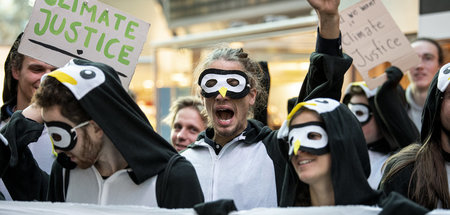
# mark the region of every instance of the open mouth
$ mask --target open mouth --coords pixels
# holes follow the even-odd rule
[[[234,112],[232,110],[228,109],[217,109],[216,112],[216,117],[217,117],[219,121],[224,122],[230,122],[234,115]]]

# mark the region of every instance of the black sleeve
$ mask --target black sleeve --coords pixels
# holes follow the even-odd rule
[[[1,131],[2,135],[8,140],[8,144],[10,155],[9,162],[2,178],[7,189],[13,199],[18,200],[30,201],[35,200],[46,200],[48,181],[48,174],[44,171],[40,169],[27,145],[32,142],[36,142],[42,133],[43,125],[26,118],[22,115],[21,111],[17,111],[12,116],[9,123],[4,126]],[[4,150],[1,150],[2,154],[6,154]],[[1,162],[5,162],[1,158]],[[4,164],[0,164],[0,166],[4,166]]]
[[[404,197],[408,197],[408,193],[410,181],[412,174],[414,166],[413,164],[408,164],[410,165],[407,165],[389,178],[385,180],[382,184],[379,185],[384,194],[387,196],[392,192],[396,192],[404,196]],[[384,172],[386,174],[390,170],[388,164]]]
[[[198,215],[227,215],[231,212],[233,211],[237,211],[237,209],[232,199],[222,199],[218,200],[204,203],[201,203],[194,206],[194,209],[197,214]]]
[[[352,63],[352,58],[345,54],[341,57],[328,55],[315,52],[311,54],[310,61],[310,65],[309,70],[302,85],[297,102],[302,102],[310,99],[322,97],[325,98],[331,98],[339,101],[341,97],[341,93],[344,77],[345,74],[350,67]]]
[[[403,74],[397,67],[389,67],[386,71],[388,78],[386,82],[382,85],[375,96],[375,106],[382,121],[387,130],[389,141],[397,143],[398,147],[402,148],[414,142],[418,141],[419,137],[419,133],[416,127],[409,117],[404,104],[402,104],[400,94],[404,92],[399,85],[401,79]]]
[[[319,33],[317,33],[316,52],[312,53],[310,57],[310,65],[309,70],[303,82],[297,101],[297,103],[307,100],[321,97],[328,98],[332,98],[339,101],[341,97],[341,93],[344,77],[345,74],[352,64],[353,59],[349,56],[342,53],[341,40],[341,35],[335,39],[325,39],[321,37]]]
[[[338,38],[334,39],[326,39],[321,37],[319,33],[319,31],[317,31],[317,39],[315,51],[318,53],[326,54],[329,55],[334,56],[338,56],[342,57],[343,55],[341,43],[341,33]]]
[[[380,206],[382,207],[382,211],[378,214],[383,215],[395,215],[399,214],[418,215],[423,215],[429,212],[429,210],[418,204],[414,202],[395,192],[391,192],[387,197],[383,198],[380,202]]]
[[[69,173],[71,172],[61,166],[61,164],[55,160],[53,164],[49,181],[48,193],[47,200],[53,202],[65,202],[65,191],[67,191],[67,189],[69,181]]]
[[[196,204],[204,202],[204,196],[195,170],[191,163],[182,156],[177,154],[171,159],[175,159],[172,165],[170,161],[165,170],[158,174],[158,178],[156,184],[156,193],[158,206],[164,208],[193,208]]]

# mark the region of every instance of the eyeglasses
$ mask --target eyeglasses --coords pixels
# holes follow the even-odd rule
[[[47,129],[53,145],[55,149],[57,149],[65,151],[69,151],[74,148],[77,142],[77,134],[76,129],[85,126],[89,124],[89,121],[86,121],[79,124],[73,127],[63,122],[54,121],[50,122],[46,122],[45,125]]]

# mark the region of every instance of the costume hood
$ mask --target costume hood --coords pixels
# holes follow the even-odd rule
[[[397,115],[398,118],[394,119],[382,119],[383,116],[388,115],[384,112],[394,111],[389,108],[398,108],[391,105],[401,105],[399,101],[392,101],[394,100],[398,100],[397,95],[393,95],[393,93],[402,94],[403,96],[403,91],[396,81],[393,88],[391,87],[393,81],[389,80],[380,87],[370,90],[365,82],[353,82],[348,85],[345,91],[343,99],[343,103],[347,105],[350,101],[351,97],[350,91],[352,87],[356,86],[361,88],[368,99],[368,104],[372,112],[372,116],[375,120],[380,131],[383,137],[379,140],[373,143],[367,144],[370,150],[386,153],[395,151],[402,147],[411,143],[410,138],[406,138],[403,142],[401,133],[397,135],[393,132],[398,131],[391,128],[396,123],[392,120],[409,120],[409,118],[403,119],[401,115]],[[399,75],[401,80],[402,74],[400,70],[398,70]],[[414,132],[415,136],[418,136],[417,131]]]
[[[56,70],[43,76],[41,84],[48,75],[54,77],[69,89],[80,103],[82,107],[87,113],[103,130],[123,156],[132,170],[130,176],[136,184],[140,183],[164,170],[169,159],[178,152],[172,147],[168,142],[155,132],[145,115],[128,94],[121,84],[116,71],[107,65],[100,63],[96,63],[85,60],[74,59],[63,67]]]
[[[5,76],[4,76],[3,97],[3,103],[5,103],[12,99],[16,98],[17,96],[17,87],[18,81],[12,77],[12,65],[13,53],[17,53],[18,48],[23,34],[23,32],[18,35],[18,36],[15,41],[10,50],[7,58],[4,65]]]
[[[344,105],[335,100],[327,98],[317,98],[300,103],[295,106],[281,127],[278,134],[278,139],[286,145],[289,128],[289,122],[294,114],[301,108],[305,108],[317,112],[323,120],[328,137],[328,145],[330,149],[331,159],[331,175],[334,191],[336,205],[352,205],[356,204],[369,205],[377,204],[379,194],[371,189],[366,179],[370,174],[370,163],[366,143],[359,122],[349,109]],[[288,174],[296,174],[295,170],[289,160],[288,165],[289,170],[285,177],[280,205],[283,206],[292,206],[295,202],[295,193],[298,186],[309,186],[300,181],[298,177],[292,177]],[[293,182],[288,180],[294,180]]]
[[[422,114],[422,126],[420,138],[422,143],[425,142],[426,138],[431,135],[432,138],[441,138],[435,135],[440,135],[441,129],[441,123],[440,116],[441,106],[444,94],[450,82],[450,63],[445,64],[434,77],[429,87],[427,96]]]

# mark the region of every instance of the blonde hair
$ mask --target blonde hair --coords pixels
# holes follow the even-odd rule
[[[195,77],[195,83],[197,83],[200,74],[214,62],[218,60],[232,61],[240,63],[244,69],[244,73],[248,76],[251,88],[256,89],[257,93],[257,97],[256,100],[261,104],[254,104],[250,109],[247,117],[252,118],[253,116],[255,106],[256,107],[261,108],[265,108],[267,103],[267,93],[261,85],[262,79],[264,78],[264,74],[258,62],[254,61],[247,56],[249,55],[240,48],[236,49],[228,47],[220,47],[215,49],[209,54],[206,57],[202,62],[200,62],[194,71]],[[200,95],[201,88],[197,85],[196,91],[197,95]]]

